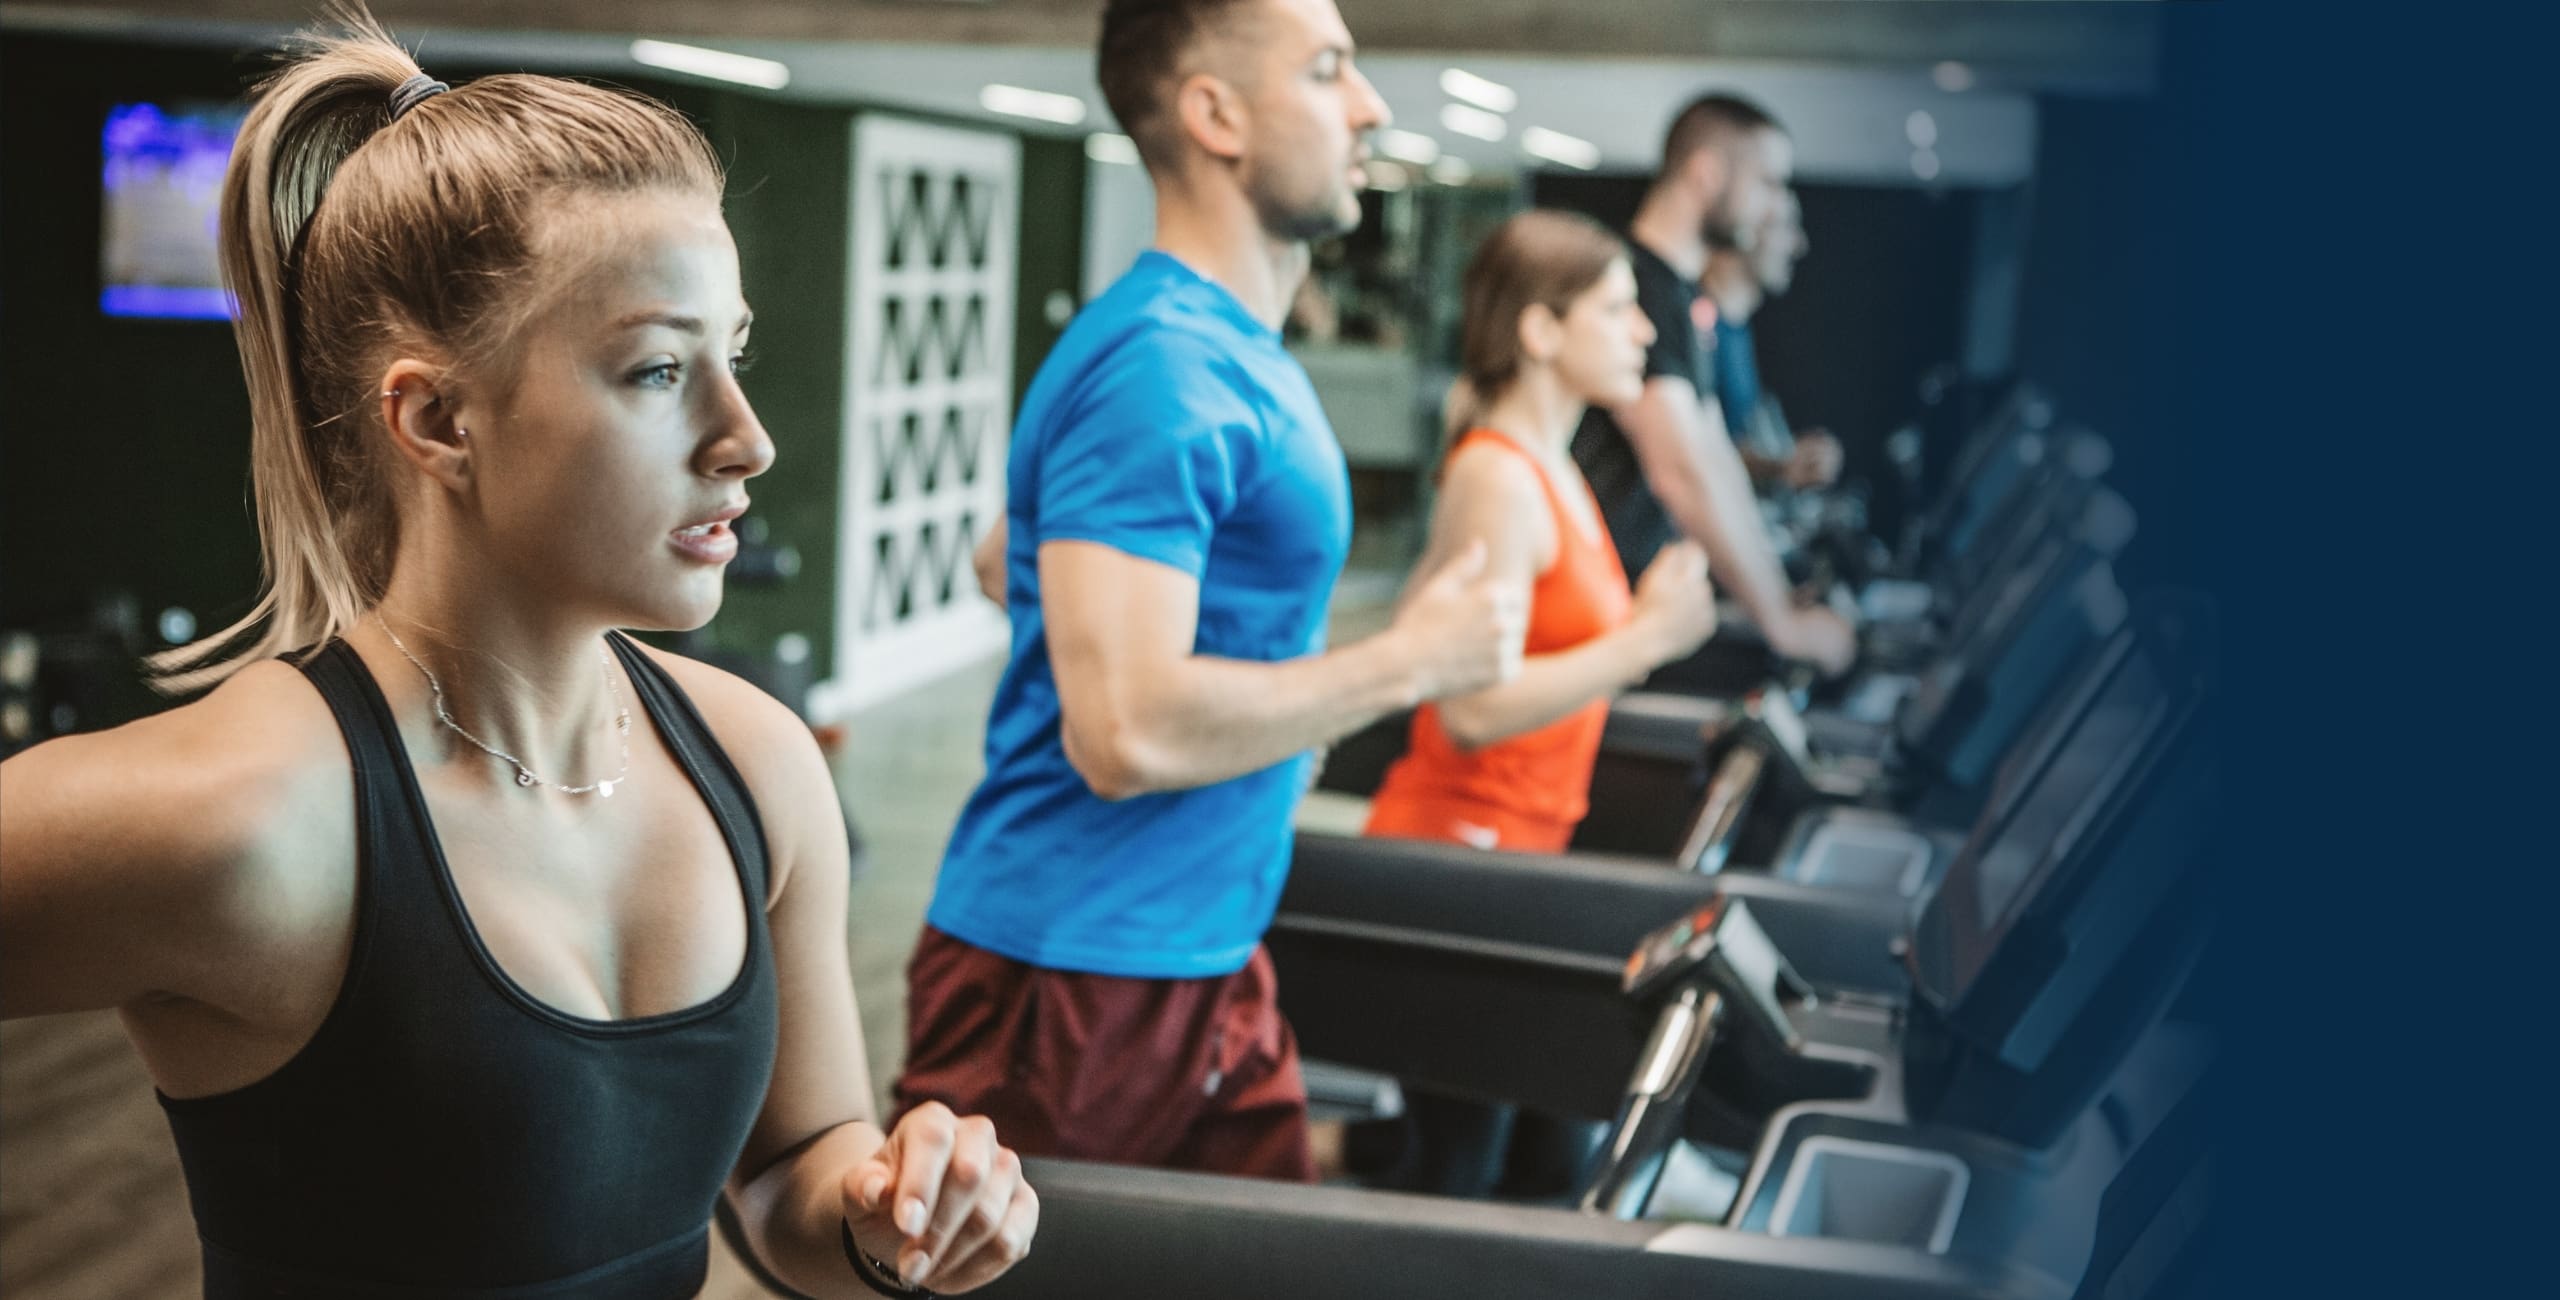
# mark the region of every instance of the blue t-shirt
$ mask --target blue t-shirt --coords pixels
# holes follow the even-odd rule
[[[1728,432],[1738,442],[1747,438],[1754,426],[1760,394],[1755,348],[1749,326],[1719,313],[1714,326],[1713,364],[1716,395],[1720,401]]]
[[[961,940],[1035,966],[1120,976],[1179,978],[1225,975],[1243,967],[1271,920],[1290,861],[1293,810],[1308,777],[1309,755],[1206,787],[1104,802],[1068,764],[1041,606],[1037,551],[1048,540],[1086,540],[1190,574],[1200,583],[1196,654],[1272,662],[1321,653],[1329,598],[1350,544],[1347,465],[1306,372],[1234,296],[1166,254],[1151,251],[1072,321],[1025,394],[1008,468],[1007,598],[1013,626],[1010,659],[993,701],[985,745],[987,775],[963,809],[943,863],[928,923]]]

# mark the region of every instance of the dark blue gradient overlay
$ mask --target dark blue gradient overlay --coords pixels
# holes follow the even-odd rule
[[[2219,926],[2193,997],[2220,1026],[2212,1295],[2492,1296],[2549,1293],[2554,1159],[2547,1065],[2560,1030],[2552,878],[2560,869],[2560,837],[2515,824],[2552,803],[2553,636],[2550,203],[2549,172],[2548,43],[2488,11],[2459,6],[2293,6],[2201,0],[2164,5],[2166,92],[2152,149],[2177,179],[2142,203],[2168,237],[2145,251],[2170,294],[2153,303],[2151,371],[2190,461],[2198,575],[2222,605],[2224,791]]]

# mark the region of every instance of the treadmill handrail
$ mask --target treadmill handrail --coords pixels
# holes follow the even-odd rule
[[[1729,746],[1709,782],[1697,816],[1674,861],[1680,869],[1703,874],[1716,874],[1725,866],[1750,803],[1761,785],[1770,759],[1762,745],[1746,740]]]
[[[1773,1236],[1708,1225],[1618,1220],[1577,1211],[1032,1157],[1024,1160],[1024,1176],[1043,1198],[1043,1231],[1028,1258],[983,1293],[993,1299],[1070,1295],[1215,1295],[1227,1300],[1310,1296],[1394,1296],[1401,1300],[1507,1300],[1511,1297],[1766,1295],[1858,1297],[1862,1300],[2062,1300],[2069,1290],[2040,1272],[2011,1264],[1852,1240]]]
[[[1568,951],[1607,964],[1614,988],[1630,946],[1668,919],[1694,908],[1717,892],[1744,899],[1778,948],[1818,989],[1900,990],[1907,976],[1888,945],[1907,936],[1912,900],[1878,893],[1831,888],[1749,871],[1707,876],[1667,869],[1658,861],[1573,852],[1557,854],[1488,852],[1445,843],[1302,833],[1273,927],[1285,933],[1310,921],[1340,921],[1360,928],[1331,932],[1312,927],[1297,931],[1321,937],[1334,933],[1368,942],[1402,943],[1425,931],[1529,950]],[[1484,955],[1499,948],[1468,949]]]

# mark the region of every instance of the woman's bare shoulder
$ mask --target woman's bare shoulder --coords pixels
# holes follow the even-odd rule
[[[12,837],[23,844],[52,845],[77,855],[116,854],[128,870],[191,872],[276,859],[281,846],[304,839],[312,822],[345,822],[330,812],[349,798],[349,764],[343,739],[325,702],[297,670],[270,660],[247,667],[201,698],[112,729],[50,741],[10,760],[10,818],[30,834]]]
[[[66,946],[48,966],[76,967],[82,954],[121,953],[127,970],[29,993],[29,1007],[59,1009],[120,1004],[125,997],[152,990],[186,992],[205,978],[218,954],[265,951],[313,926],[342,924],[353,875],[351,776],[345,747],[326,705],[298,672],[283,664],[263,663],[243,670],[202,698],[117,728],[50,741],[0,764],[0,834],[9,878],[1,927],[36,948]]]

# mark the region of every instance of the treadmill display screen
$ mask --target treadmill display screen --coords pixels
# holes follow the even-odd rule
[[[2144,656],[2131,656],[2080,720],[1973,865],[1970,906],[1959,910],[1974,918],[1974,940],[1957,945],[1953,989],[1964,990],[2029,898],[2045,867],[2064,850],[2140,750],[2143,736],[2161,715],[2167,692]]]
[[[2068,591],[2042,601],[1983,678],[1992,695],[1983,713],[1969,724],[1945,764],[1948,775],[1969,787],[1984,782],[2048,696],[2052,695],[2083,651],[2112,634],[2123,617],[2121,596],[2108,603],[2101,596],[2115,591],[2112,569],[2083,552],[2075,559],[2086,566]]]
[[[1969,551],[1978,534],[2014,486],[2041,457],[2042,442],[2029,434],[2002,446],[1977,475],[1965,495],[1959,516],[1949,527],[1946,544],[1949,554],[1960,557]]]

